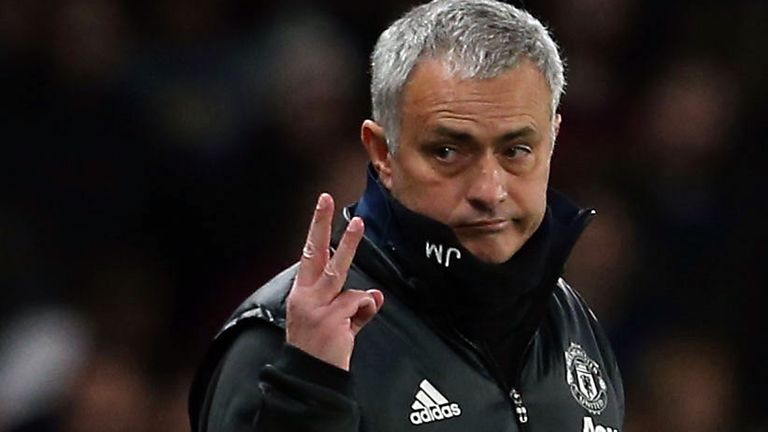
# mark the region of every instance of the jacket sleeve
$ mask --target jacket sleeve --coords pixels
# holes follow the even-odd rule
[[[265,323],[260,323],[242,330],[221,359],[208,385],[209,389],[207,399],[200,417],[205,423],[201,429],[210,432],[243,432],[250,431],[265,432],[280,431],[303,432],[323,431],[334,432],[357,432],[359,423],[359,413],[357,405],[352,396],[351,376],[348,372],[326,363],[294,347],[284,344],[284,331]]]

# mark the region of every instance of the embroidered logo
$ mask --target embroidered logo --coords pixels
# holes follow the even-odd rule
[[[453,417],[457,417],[461,415],[461,409],[457,403],[451,403],[428,381],[424,378],[419,385],[419,389],[415,396],[415,400],[411,406],[412,411],[409,417],[412,424],[417,425],[448,419]]]
[[[607,386],[605,381],[602,376],[598,363],[588,357],[583,348],[579,345],[572,342],[565,354],[566,366],[566,379],[573,396],[587,411],[594,415],[599,415],[605,408],[607,404]]]
[[[461,259],[461,251],[454,247],[450,247],[445,250],[445,255],[443,254],[444,250],[443,245],[433,244],[427,241],[425,245],[425,252],[427,258],[431,258],[434,253],[437,263],[446,266],[444,267],[449,267],[452,254],[457,259]]]

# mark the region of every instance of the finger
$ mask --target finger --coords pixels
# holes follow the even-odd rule
[[[309,229],[306,242],[302,251],[299,269],[297,273],[296,282],[296,286],[305,286],[314,284],[322,272],[328,262],[330,253],[329,250],[331,234],[331,225],[334,209],[334,204],[333,199],[330,194],[322,193],[319,197]]]
[[[358,217],[353,217],[349,223],[345,232],[333,256],[327,263],[322,273],[320,287],[329,302],[341,291],[358,246],[364,231],[364,225],[362,219]]]
[[[352,319],[358,312],[361,308],[366,309],[376,310],[376,301],[371,294],[360,290],[345,290],[334,298],[330,305],[328,314],[337,320],[342,319]]]
[[[376,315],[383,305],[384,299],[383,292],[376,290],[369,290],[365,292],[371,296],[374,303],[372,307],[368,304],[361,305],[361,306],[351,318],[351,323],[350,323],[354,336]]]
[[[377,311],[380,310],[384,303],[384,295],[380,290],[374,289],[370,289],[366,291],[366,292],[372,296],[376,304],[376,307]]]

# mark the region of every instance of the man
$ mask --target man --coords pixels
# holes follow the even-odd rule
[[[561,119],[556,111],[564,84],[563,67],[555,44],[541,24],[524,11],[492,0],[437,0],[412,10],[382,33],[372,56],[373,119],[362,123],[362,141],[370,157],[367,189],[359,202],[343,211],[346,228],[331,236],[334,202],[328,194],[320,195],[300,262],[277,276],[243,303],[219,334],[193,386],[189,410],[195,431],[396,431],[419,430],[464,431],[618,431],[622,427],[624,406],[622,383],[612,352],[594,317],[579,296],[559,277],[566,257],[593,211],[580,211],[547,189],[551,156]]]

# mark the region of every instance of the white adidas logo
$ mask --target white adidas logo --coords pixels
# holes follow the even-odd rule
[[[461,415],[461,409],[457,403],[451,403],[428,381],[424,378],[419,385],[419,389],[415,396],[415,400],[411,407],[414,411],[410,415],[411,424],[418,425],[455,417]]]

